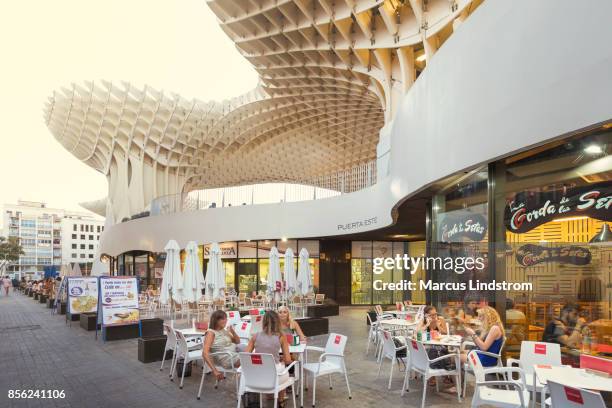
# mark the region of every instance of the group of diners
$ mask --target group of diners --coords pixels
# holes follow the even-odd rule
[[[228,324],[226,312],[220,310],[214,311],[211,315],[202,350],[203,358],[218,381],[224,379],[224,373],[218,370],[217,366],[227,369],[240,367],[239,352],[244,352],[266,354],[271,354],[274,358],[279,373],[284,371],[285,367],[293,362],[297,358],[289,353],[289,343],[286,335],[299,335],[301,343],[305,343],[307,340],[297,322],[293,319],[289,310],[286,306],[280,306],[277,311],[267,310],[263,316],[262,323],[262,330],[253,334],[246,345],[241,344],[240,338],[232,325]],[[285,400],[284,391],[279,394],[280,401]],[[278,383],[282,383],[287,379],[280,377]]]

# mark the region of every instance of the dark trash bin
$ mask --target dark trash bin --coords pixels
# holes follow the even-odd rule
[[[183,359],[179,359],[176,363],[176,372],[177,378],[181,378],[183,367],[184,361]],[[185,369],[185,373],[184,377],[190,377],[191,375],[192,366],[192,362],[189,362],[186,367]]]

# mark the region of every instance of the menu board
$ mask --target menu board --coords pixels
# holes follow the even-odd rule
[[[121,277],[101,277],[100,281],[102,318],[101,322],[103,326],[113,326],[135,324],[139,322],[138,286],[136,277],[130,277],[125,276]]]
[[[96,277],[67,277],[68,287],[68,298],[69,310],[71,314],[90,313],[95,313],[97,309],[98,299],[98,283]]]

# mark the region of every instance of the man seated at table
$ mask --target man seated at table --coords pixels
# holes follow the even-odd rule
[[[576,304],[568,303],[562,309],[558,318],[553,318],[547,325],[544,331],[542,341],[545,342],[556,343],[571,348],[576,348],[582,341],[582,331],[586,326],[586,320],[579,316],[579,308]]]
[[[506,320],[507,328],[506,333],[508,347],[517,346],[519,350],[521,342],[526,339],[527,327],[527,319],[525,315],[521,310],[515,309],[514,301],[509,298],[506,301]]]

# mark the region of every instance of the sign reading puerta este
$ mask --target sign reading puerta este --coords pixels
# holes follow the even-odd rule
[[[514,233],[525,233],[556,218],[564,218],[572,216],[585,216],[607,222],[612,222],[612,182],[605,182],[589,186],[558,190],[549,192],[524,192],[517,194],[511,202],[505,207],[504,220],[506,229]]]

